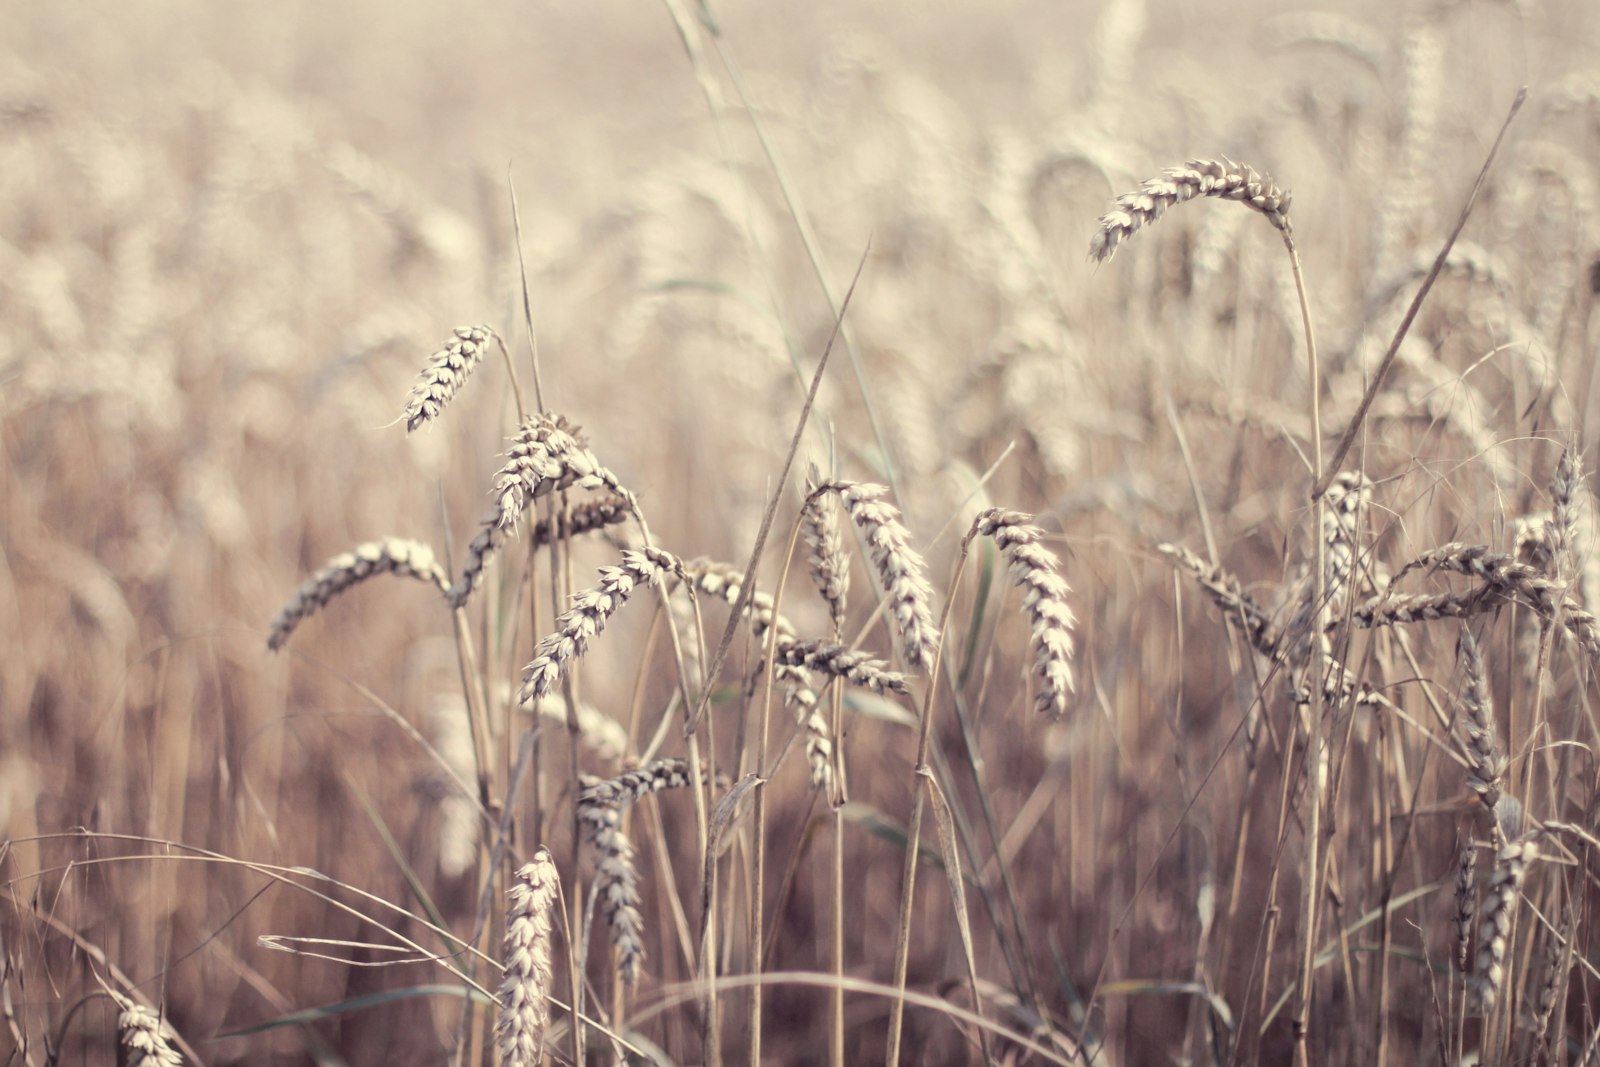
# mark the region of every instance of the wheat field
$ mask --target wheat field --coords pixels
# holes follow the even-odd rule
[[[1586,0],[1244,2],[467,4],[223,5],[161,0],[132,6],[13,4],[0,48],[0,1064],[1529,1064],[1600,1064],[1600,545],[1590,415],[1600,411],[1600,11]]]

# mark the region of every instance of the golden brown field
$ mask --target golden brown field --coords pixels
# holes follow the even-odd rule
[[[1216,5],[1160,0],[922,4],[223,5],[12,5],[0,48],[0,1064],[452,1063],[1600,1064],[1600,619],[1592,418],[1600,412],[1600,12],[1588,0]],[[1474,192],[1520,85],[1528,95]]]

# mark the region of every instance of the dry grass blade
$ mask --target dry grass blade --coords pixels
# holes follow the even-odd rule
[[[1291,229],[1288,213],[1290,194],[1249,166],[1222,158],[1215,160],[1193,159],[1186,164],[1169,168],[1159,177],[1146,180],[1138,190],[1118,197],[1115,208],[1102,217],[1090,243],[1089,256],[1099,262],[1111,258],[1120,243],[1130,238],[1143,227],[1155,223],[1169,207],[1199,197],[1213,197],[1240,202],[1263,215],[1279,230],[1288,233]]]
[[[555,631],[540,641],[533,659],[524,670],[518,701],[534,703],[553,692],[571,663],[583,655],[591,638],[602,632],[611,616],[627,601],[634,590],[642,586],[656,586],[670,573],[682,573],[681,563],[670,554],[657,549],[627,550],[619,565],[602,567],[597,585],[574,596],[572,607],[557,619]]]
[[[552,954],[553,932],[551,916],[559,891],[558,874],[550,850],[541,846],[519,871],[509,894],[503,954],[504,977],[500,990],[500,1015],[495,1028],[500,1067],[536,1067],[542,1058],[544,1036],[549,1024],[549,998],[553,987]]]
[[[379,541],[368,542],[335,557],[301,586],[272,623],[267,646],[274,651],[280,649],[301,621],[322,608],[331,600],[354,585],[376,575],[391,573],[424,581],[446,594],[449,587],[448,579],[429,546],[416,541],[397,538],[386,538]]]
[[[1032,625],[1031,643],[1034,651],[1035,709],[1059,720],[1064,716],[1075,687],[1072,632],[1076,621],[1066,599],[1071,590],[1060,574],[1060,560],[1042,544],[1043,531],[1032,524],[1032,516],[992,507],[976,517],[966,540],[982,534],[992,539],[1006,558],[1011,579],[1023,595],[1023,607]]]
[[[431,357],[412,390],[403,414],[409,433],[438,416],[471,374],[490,343],[500,343],[495,331],[486,325],[457,328],[451,340]]]

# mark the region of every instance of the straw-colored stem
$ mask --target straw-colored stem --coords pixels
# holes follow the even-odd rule
[[[913,807],[908,825],[896,938],[896,951],[893,982],[897,995],[891,1003],[886,1060],[887,1067],[898,1067],[905,1001],[912,907],[914,902],[916,872],[920,849],[920,836],[925,804],[924,780],[932,772],[928,765],[932,715],[944,645],[943,641],[935,643],[928,668],[928,684],[923,704],[916,761],[913,771]],[[937,631],[943,633],[947,625],[954,594],[970,554],[970,539],[963,541]]]

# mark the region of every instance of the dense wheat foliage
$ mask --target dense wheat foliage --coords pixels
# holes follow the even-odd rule
[[[1331,0],[1325,5],[1118,0],[978,4],[796,3],[151,4],[10,6],[0,50],[0,1064],[989,1063],[1600,1064],[1600,552],[1593,449],[1600,391],[1600,13],[1589,0]],[[1449,254],[1441,256],[1520,86],[1528,87]]]

